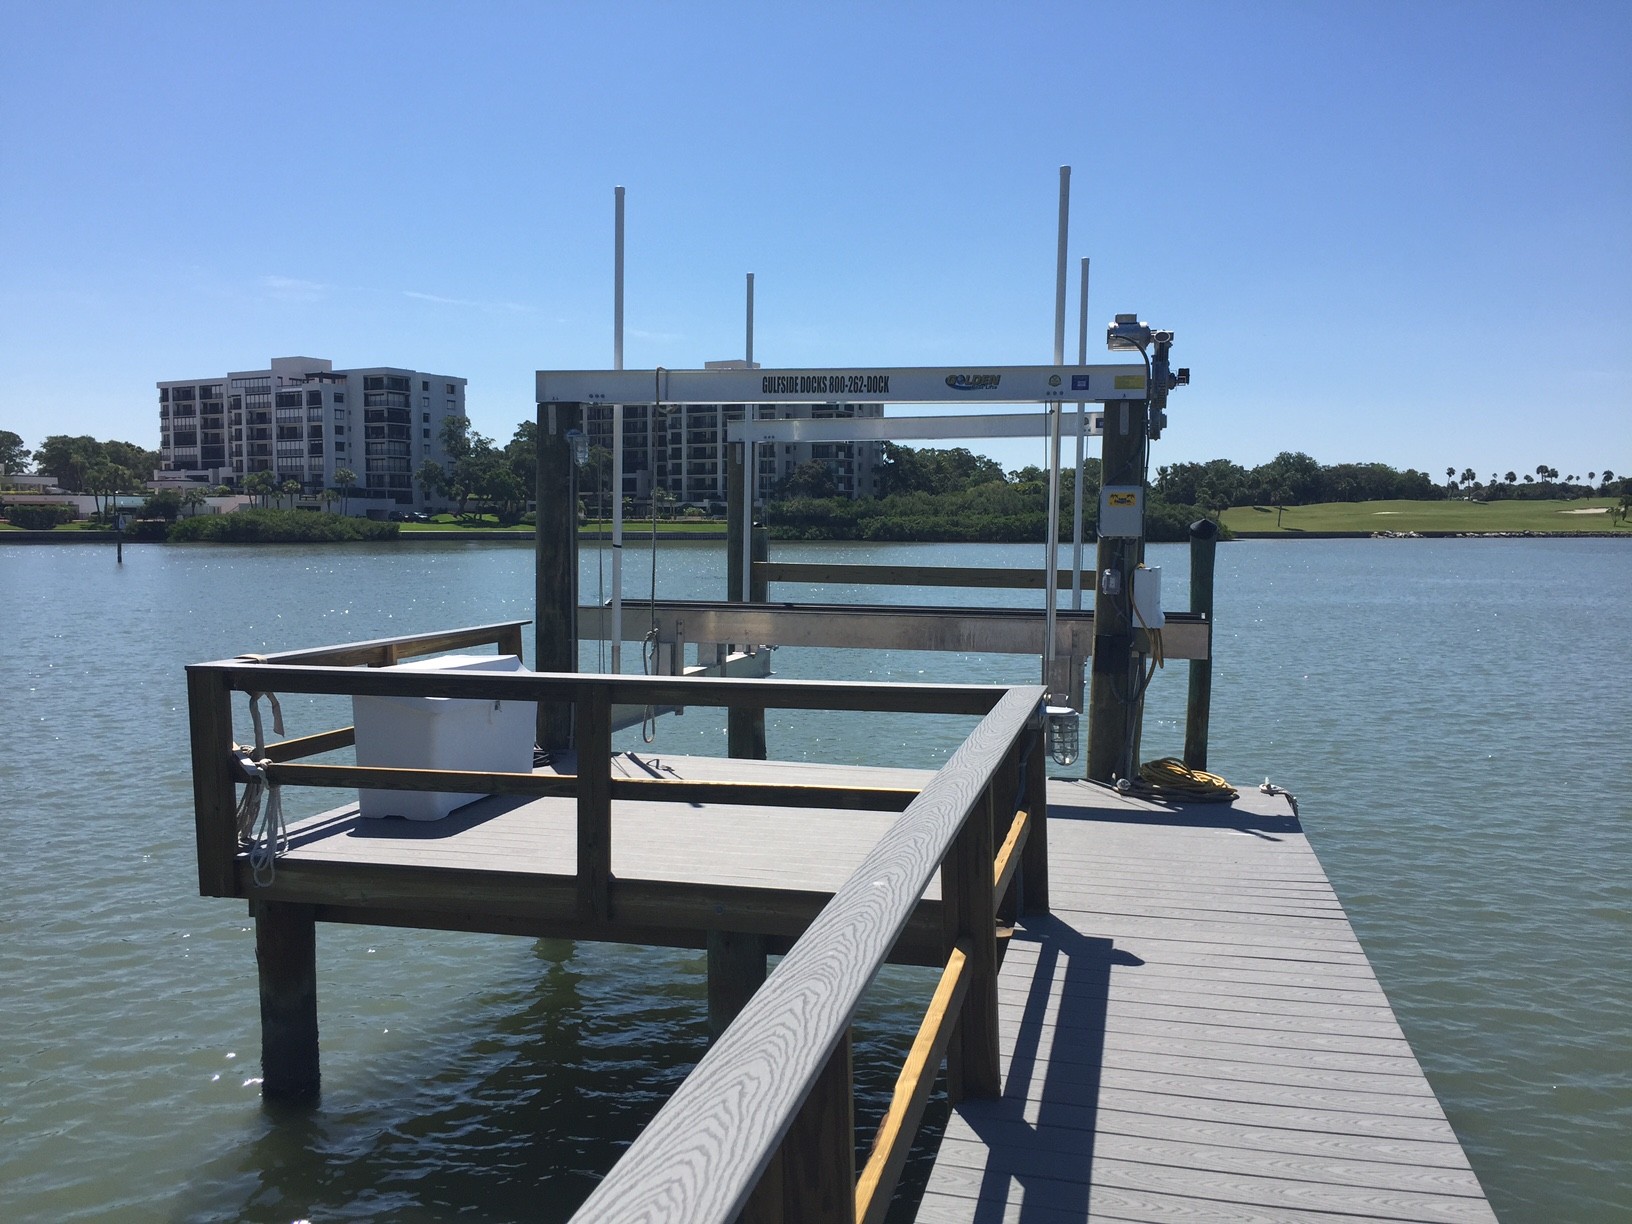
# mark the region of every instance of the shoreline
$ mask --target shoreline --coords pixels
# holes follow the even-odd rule
[[[1632,530],[1533,531],[1459,531],[1455,530],[1387,531],[1309,531],[1236,531],[1219,542],[1278,540],[1388,539],[1616,539],[1632,541]],[[452,531],[420,531],[401,533],[392,540],[317,542],[324,544],[368,543],[385,544],[419,541],[438,543],[477,542],[533,543],[535,535],[530,531],[469,529]],[[116,544],[120,535],[112,531],[42,531],[0,530],[0,544]],[[728,534],[721,532],[659,531],[654,538],[666,542],[726,542]],[[612,538],[608,532],[580,532],[579,542],[606,543]],[[139,540],[126,535],[125,545],[168,545],[170,540]],[[652,532],[624,532],[625,541],[651,541]],[[847,544],[865,542],[850,540],[808,541]],[[314,543],[307,541],[263,541],[258,543]],[[945,541],[922,540],[893,543],[937,543]],[[972,543],[1004,543],[1013,541],[966,541]]]

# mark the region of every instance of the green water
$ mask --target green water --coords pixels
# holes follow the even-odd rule
[[[182,668],[189,661],[532,616],[531,551],[514,545],[398,545],[393,547],[127,548],[123,567],[98,546],[1,547],[0,870],[0,1217],[9,1220],[549,1219],[566,1216],[703,1049],[702,958],[690,954],[358,927],[320,930],[319,979],[325,1094],[319,1110],[281,1118],[261,1108],[252,934],[241,904],[196,898]],[[1268,776],[1298,792],[1307,830],[1501,1219],[1620,1222],[1632,1215],[1632,821],[1628,645],[1632,640],[1632,549],[1612,540],[1243,542],[1220,549],[1212,766],[1242,784]],[[961,721],[790,715],[770,721],[772,756],[935,765],[964,732]],[[1033,681],[1035,660],[788,650],[774,656],[780,676]],[[868,1000],[857,1062],[877,1082],[928,988],[921,975],[899,970]],[[1039,564],[1035,547],[777,546],[776,558],[936,564]],[[661,546],[658,585],[665,597],[721,597],[723,547]],[[1180,748],[1185,667],[1177,664],[1152,684],[1145,756]],[[651,752],[724,752],[723,719],[697,709],[660,725]],[[1186,549],[1156,547],[1171,607],[1184,604]],[[291,734],[343,723],[314,702],[290,702]],[[826,590],[821,598],[947,601],[946,593]],[[627,549],[629,596],[648,590],[647,554]],[[591,552],[580,574],[585,600],[604,587]]]

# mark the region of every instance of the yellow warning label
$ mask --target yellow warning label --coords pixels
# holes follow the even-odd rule
[[[1141,374],[1115,375],[1114,382],[1114,387],[1119,390],[1130,389],[1142,389],[1145,385],[1145,377]]]
[[[1107,496],[1108,505],[1114,507],[1137,507],[1137,494],[1129,492],[1110,492]]]

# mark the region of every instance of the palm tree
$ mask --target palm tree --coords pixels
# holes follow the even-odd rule
[[[1514,471],[1510,470],[1505,473],[1504,479],[1507,484],[1514,484],[1518,482],[1518,474]]]
[[[198,508],[205,503],[206,495],[202,489],[196,488],[190,488],[181,495],[181,503],[189,511],[189,517],[197,513]]]
[[[1456,486],[1455,483],[1455,477],[1456,473],[1454,467],[1447,467],[1446,471],[1447,481],[1447,486],[1449,491],[1454,491]]]
[[[296,498],[301,492],[301,483],[294,479],[287,479],[279,487],[279,493],[289,498],[289,508],[294,509]]]
[[[341,496],[341,514],[345,515],[350,494],[357,482],[357,476],[352,469],[342,467],[334,470],[334,482]]]
[[[1471,499],[1473,488],[1477,481],[1477,477],[1473,468],[1469,467],[1464,469],[1461,478],[1462,483],[1468,486],[1470,499]]]
[[[276,488],[276,478],[270,470],[259,470],[248,475],[243,483],[244,491],[253,497],[258,498],[263,508],[270,504],[270,499]]]

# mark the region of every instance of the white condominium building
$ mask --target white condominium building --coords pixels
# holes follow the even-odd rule
[[[295,480],[309,498],[336,487],[336,470],[355,473],[357,498],[423,509],[424,494],[413,477],[424,459],[445,462],[440,433],[447,417],[464,417],[466,379],[394,367],[334,370],[330,360],[302,357],[273,358],[268,369],[228,373],[223,377],[158,382],[162,469],[206,483],[241,487],[249,474],[272,471],[279,484]]]

